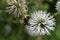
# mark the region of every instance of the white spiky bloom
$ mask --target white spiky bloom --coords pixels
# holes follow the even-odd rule
[[[44,11],[38,11],[33,13],[28,21],[28,25],[26,25],[26,30],[29,35],[33,36],[42,35],[46,35],[44,34],[50,35],[49,29],[50,30],[54,31],[55,27],[54,28],[55,24],[55,18],[54,20],[53,16],[49,15],[51,14],[46,12],[47,11],[42,12]]]
[[[60,9],[60,2],[59,0],[56,4],[56,9],[59,13]]]
[[[13,14],[18,17],[23,14],[27,13],[28,9],[27,8],[26,1],[24,0],[7,0],[7,6],[6,10],[7,8],[6,12],[10,13],[8,14]]]

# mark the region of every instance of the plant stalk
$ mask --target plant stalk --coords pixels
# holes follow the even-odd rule
[[[42,36],[38,36],[38,40],[42,40]]]

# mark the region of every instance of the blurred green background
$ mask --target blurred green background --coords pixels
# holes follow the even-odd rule
[[[13,17],[13,16],[8,14],[8,13],[5,12],[6,5],[5,0],[0,0],[0,40],[37,40],[37,37],[33,37],[27,34],[25,30],[25,27],[22,22],[24,21],[22,17],[18,18]],[[41,10],[50,12],[51,14],[55,14],[57,12],[55,8],[56,4],[56,2],[59,0],[25,0],[27,1],[28,9],[28,14],[30,14],[35,11],[37,10]],[[59,19],[60,15],[56,15],[58,16],[55,16],[56,22],[56,28],[54,32],[51,32],[51,35],[49,36],[46,35],[42,37],[43,39],[44,40],[60,40],[60,17]],[[7,27],[7,28],[6,29],[6,27]]]

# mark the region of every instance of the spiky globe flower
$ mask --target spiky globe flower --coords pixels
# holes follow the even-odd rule
[[[6,1],[7,3],[6,12],[10,14],[12,14],[17,17],[20,17],[20,15],[24,15],[26,12],[27,14],[28,8],[26,4],[26,1],[24,0],[8,0]]]
[[[60,2],[59,0],[56,4],[56,9],[59,13],[60,11]]]
[[[47,11],[37,11],[32,14],[31,15],[29,20],[28,21],[28,25],[25,26],[26,28],[27,33],[32,36],[45,35],[45,34],[50,35],[52,33],[48,32],[52,30],[53,32],[55,28],[55,18],[54,20],[53,16],[49,15],[51,14],[46,12]]]

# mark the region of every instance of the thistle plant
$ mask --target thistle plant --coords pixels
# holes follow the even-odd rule
[[[56,9],[58,12],[59,14],[60,10],[60,2],[59,0],[56,4]]]
[[[50,15],[51,14],[46,12],[46,11],[43,12],[43,11],[38,11],[33,13],[33,14],[30,16],[30,19],[28,20],[28,25],[26,25],[27,32],[30,34],[31,36],[44,35],[47,34],[47,35],[50,35],[50,32],[48,31],[51,30],[54,31],[55,28],[54,26],[55,26],[55,19],[53,18],[53,16]],[[49,30],[48,29],[49,29]]]
[[[42,10],[40,11],[33,12],[33,14],[31,14],[30,19],[28,21],[28,25],[25,26],[28,34],[32,36],[39,36],[40,35],[41,36],[47,34],[47,35],[51,35],[49,31],[50,30],[54,31],[55,27],[54,28],[55,24],[55,18],[54,20],[53,16],[49,15],[51,14],[46,12],[46,11],[43,12]]]
[[[15,16],[16,17],[20,17],[20,16],[25,14],[26,12],[27,14],[28,8],[26,4],[26,1],[24,0],[7,0],[6,3],[7,3],[6,6],[7,4],[6,11],[6,12]]]
[[[1,29],[2,31],[0,34],[4,34],[0,36],[2,36],[2,39],[0,40],[60,40],[60,36],[58,35],[60,30],[58,32],[57,29],[58,31],[57,26],[58,24],[59,26],[60,24],[59,24],[60,22],[59,23],[56,23],[60,20],[60,18],[57,17],[60,17],[59,13],[60,15],[60,1],[59,0],[55,2],[56,1],[51,0],[47,1],[49,0],[40,0],[42,1],[38,0],[2,0],[0,3],[1,3],[0,12],[1,16],[0,14],[1,17],[0,17],[2,20],[1,19],[1,24],[0,25],[4,26],[0,28],[3,28]],[[3,6],[1,5],[5,5],[5,8],[1,7]],[[56,37],[57,34],[59,37],[59,38]],[[34,36],[36,39],[33,39]],[[60,27],[58,27],[59,29],[60,29]],[[46,39],[44,39],[45,36]],[[54,7],[56,8],[51,8]],[[56,35],[54,35],[55,33]],[[4,4],[3,3],[4,1]],[[53,4],[54,3],[56,4]],[[6,14],[3,14],[4,13]]]

